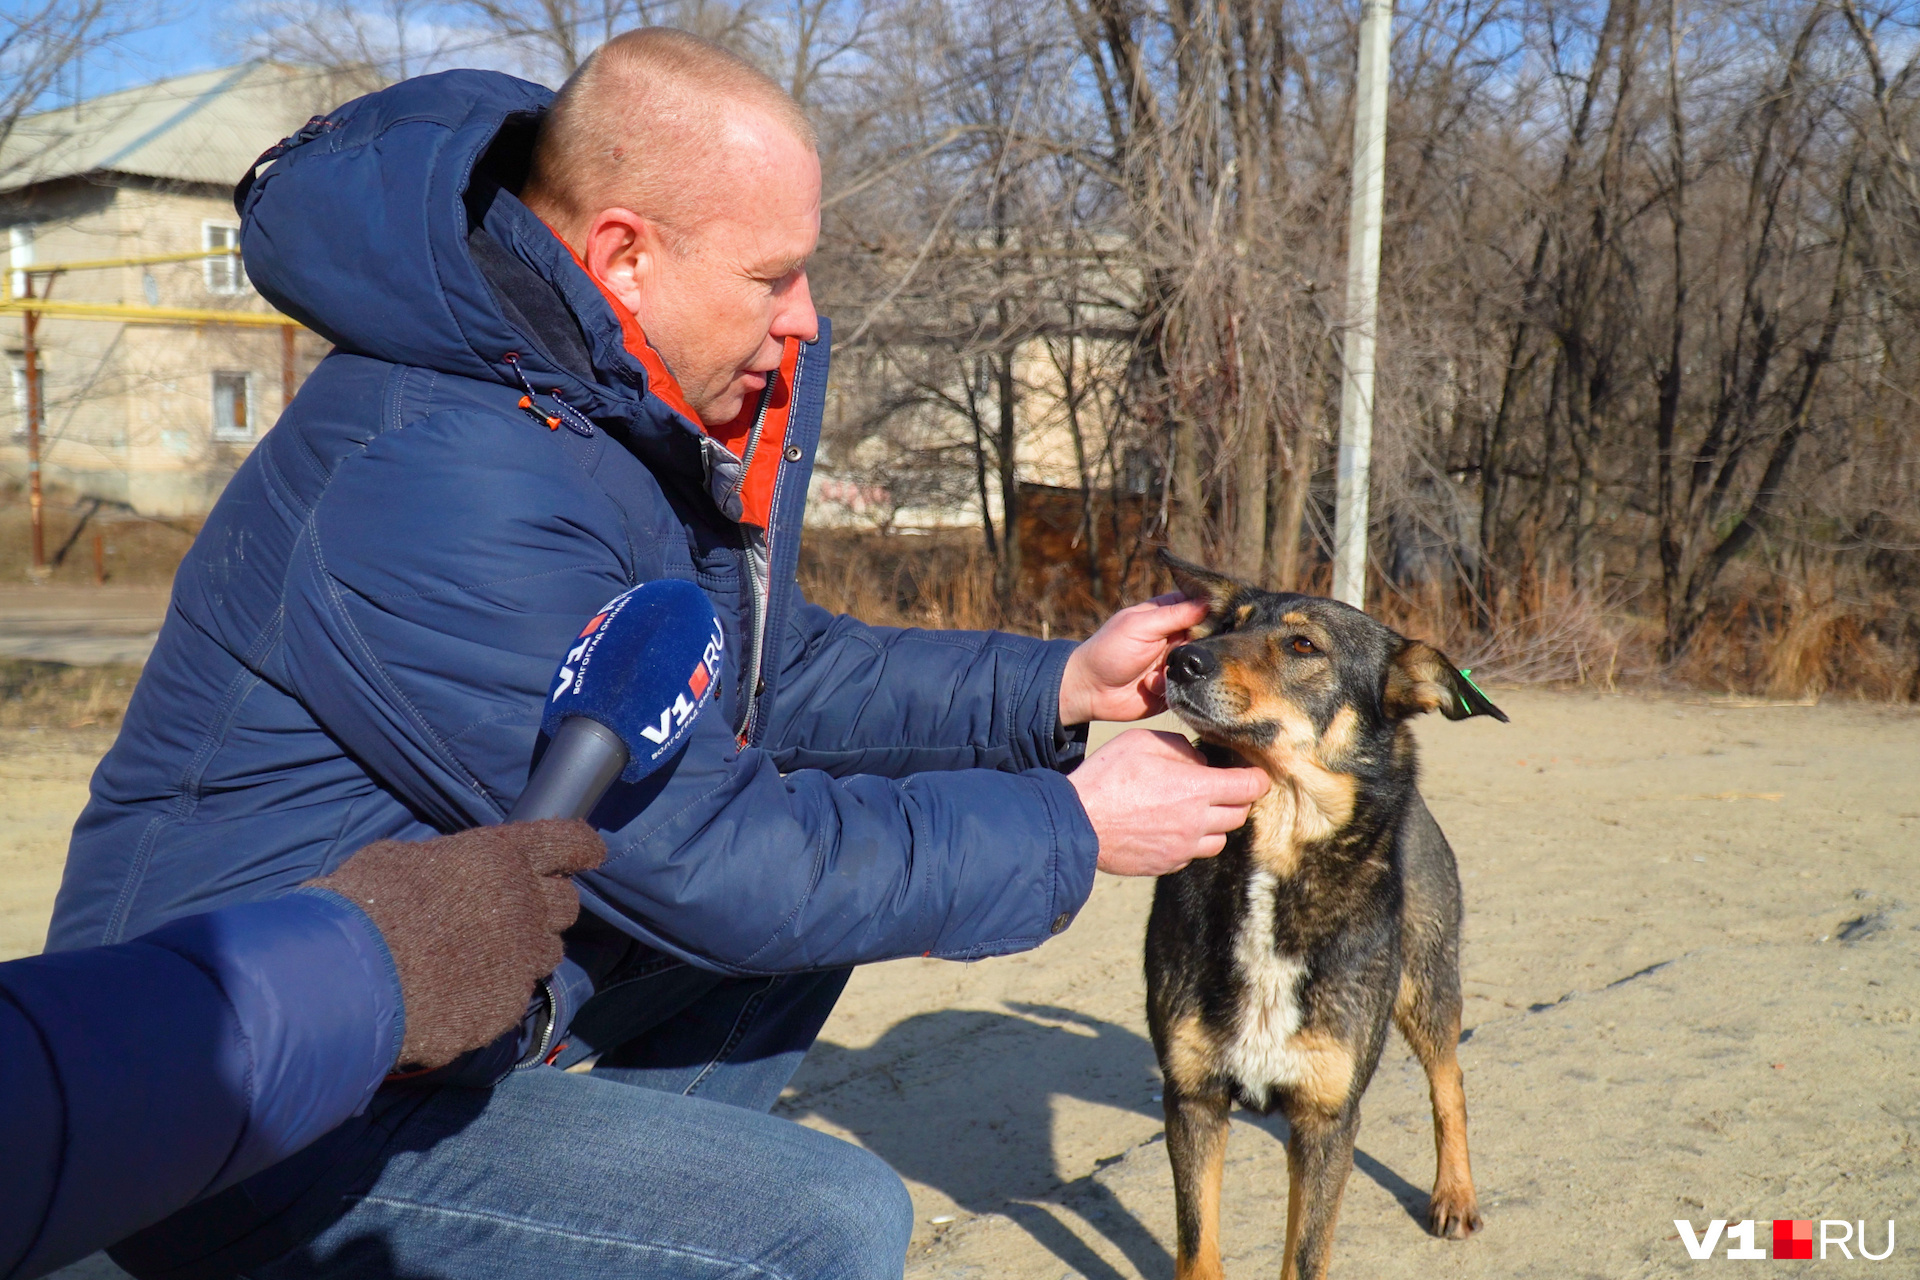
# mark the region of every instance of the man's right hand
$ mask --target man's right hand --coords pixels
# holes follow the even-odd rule
[[[1123,733],[1091,755],[1069,776],[1099,840],[1098,869],[1117,875],[1156,876],[1177,871],[1196,858],[1214,856],[1224,848],[1226,834],[1246,822],[1249,808],[1272,784],[1264,771],[1251,767],[1212,768],[1186,738],[1174,733],[1137,729]]]

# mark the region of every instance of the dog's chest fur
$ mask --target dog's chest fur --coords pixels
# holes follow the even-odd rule
[[[1337,917],[1344,914],[1340,884],[1348,879],[1324,863],[1328,842],[1351,815],[1354,795],[1350,780],[1321,769],[1279,773],[1272,788],[1254,807],[1246,827],[1243,899],[1231,948],[1233,986],[1238,995],[1233,1025],[1222,1047],[1220,1065],[1251,1107],[1269,1109],[1281,1089],[1326,1105],[1344,1097],[1352,1070],[1352,1054],[1340,1038],[1310,1024],[1308,940],[1297,933],[1304,917]]]
[[[1240,996],[1235,1026],[1222,1058],[1222,1066],[1256,1108],[1269,1106],[1274,1089],[1299,1086],[1316,1073],[1315,1051],[1299,1038],[1302,1022],[1301,988],[1308,970],[1303,958],[1277,950],[1275,932],[1278,879],[1272,872],[1255,869],[1248,875],[1246,907],[1233,948],[1233,965]]]

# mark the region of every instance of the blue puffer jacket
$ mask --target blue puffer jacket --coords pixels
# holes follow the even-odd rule
[[[0,1280],[25,1280],[63,1266],[300,1150],[364,1108],[395,1061],[404,1036],[401,990],[388,947],[368,916],[347,900],[325,890],[305,889],[268,901],[178,920],[134,942],[0,963],[0,1151],[8,1164],[0,1206]]]
[[[53,949],[114,942],[183,915],[262,897],[328,872],[364,844],[498,822],[526,781],[547,685],[579,625],[615,593],[659,576],[694,581],[709,594],[727,629],[722,696],[676,764],[610,795],[597,814],[610,857],[581,883],[587,908],[643,942],[719,972],[762,973],[833,967],[911,954],[971,958],[1028,949],[1064,927],[1090,892],[1097,840],[1060,766],[1077,750],[1057,727],[1058,682],[1071,646],[1000,634],[877,629],[808,605],[793,584],[804,501],[825,393],[829,340],[790,347],[737,457],[670,405],[675,395],[624,342],[620,318],[568,251],[513,195],[547,90],[500,74],[464,71],[415,79],[350,104],[305,130],[242,191],[244,262],[263,295],[337,344],[231,482],[179,572],[163,632],[76,829],[49,941]],[[771,505],[763,529],[730,517],[751,512],[756,483]]]

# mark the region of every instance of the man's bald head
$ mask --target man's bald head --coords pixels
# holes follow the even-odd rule
[[[741,137],[773,128],[815,148],[816,133],[800,107],[777,83],[734,53],[692,34],[671,28],[653,27],[627,32],[607,42],[565,83],[542,122],[524,195],[525,202],[572,244],[600,210],[619,206],[655,222],[679,238],[697,226],[716,192],[723,189]]]

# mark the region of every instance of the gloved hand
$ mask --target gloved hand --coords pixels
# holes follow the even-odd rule
[[[559,934],[575,921],[580,907],[569,875],[599,866],[606,854],[600,834],[582,820],[549,820],[477,828],[423,842],[379,841],[358,851],[330,875],[307,883],[336,892],[361,907],[379,928],[396,963],[404,1004],[404,1039],[397,1065],[410,1070],[442,1066],[464,1052],[488,1044],[521,1019],[537,980],[553,972],[564,955]]]

